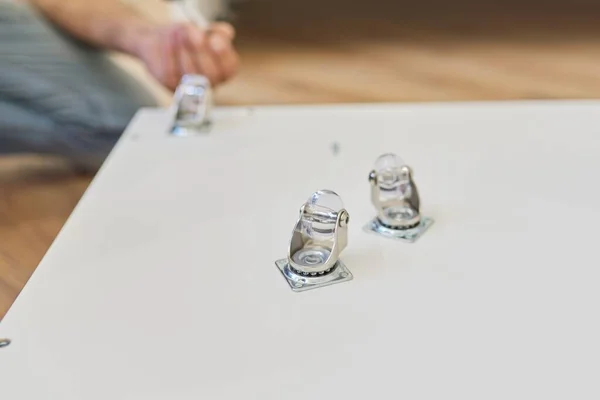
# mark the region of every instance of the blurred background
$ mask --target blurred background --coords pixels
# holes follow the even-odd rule
[[[239,75],[216,91],[217,105],[241,105],[364,102],[410,102],[600,98],[600,6],[593,1],[553,0],[477,0],[371,0],[367,1],[315,0],[247,0],[241,1],[199,0],[198,5],[206,17],[229,20],[237,29],[236,45],[241,57]],[[92,174],[82,174],[60,159],[30,155],[0,156],[0,319],[24,285],[93,178]],[[161,104],[168,104],[172,95],[154,80],[136,59],[115,53],[113,59],[150,88]],[[170,4],[156,0],[130,0],[140,12],[158,21],[173,18],[176,13]]]

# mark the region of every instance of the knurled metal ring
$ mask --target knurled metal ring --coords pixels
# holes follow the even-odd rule
[[[297,275],[305,277],[319,277],[324,276],[329,274],[335,270],[335,267],[330,268],[324,271],[318,272],[306,272],[300,271],[296,269],[290,264],[289,267],[292,272]]]
[[[397,227],[391,226],[385,223],[378,218],[377,219],[378,223],[382,225],[384,227],[388,229],[402,231],[412,229],[417,227],[420,225],[421,221],[419,221],[414,224],[402,227]]]

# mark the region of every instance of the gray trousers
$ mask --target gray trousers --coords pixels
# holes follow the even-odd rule
[[[157,105],[154,97],[140,84],[110,60],[106,53],[89,47],[66,36],[45,20],[32,7],[22,4],[8,3],[0,0],[0,154],[29,153],[45,154],[61,156],[85,167],[98,167],[110,151],[132,117],[140,107]]]

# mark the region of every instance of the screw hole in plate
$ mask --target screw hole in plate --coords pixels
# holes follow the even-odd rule
[[[0,338],[0,348],[6,347],[10,345],[11,344],[11,340],[10,339],[6,339]]]

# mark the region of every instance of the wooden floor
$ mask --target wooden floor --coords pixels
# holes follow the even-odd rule
[[[565,1],[553,6],[546,2],[511,5],[507,2],[480,1],[464,6],[459,0],[430,2],[383,1],[373,0],[361,9],[352,2],[335,0],[308,1],[252,0],[238,5],[236,20],[243,63],[241,74],[234,82],[219,90],[217,98],[220,104],[236,104],[439,101],[512,99],[600,98],[600,9]],[[89,183],[90,178],[78,175],[60,162],[32,157],[0,159],[0,319],[4,314],[35,268]]]

